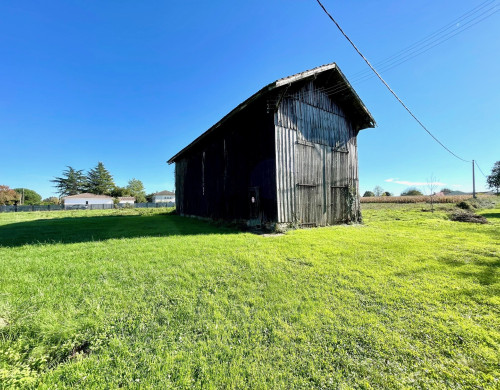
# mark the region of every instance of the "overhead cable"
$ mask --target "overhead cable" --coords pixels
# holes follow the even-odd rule
[[[485,178],[487,178],[487,174],[486,176],[484,173],[479,166],[476,160],[475,163],[475,164],[481,173],[482,173]]]
[[[392,89],[388,84],[371,64],[347,35],[340,26],[337,22],[330,14],[323,5],[320,0],[316,0],[323,10],[337,27],[342,34],[348,41],[381,81],[391,93],[405,109],[425,131],[439,144],[446,150],[455,157],[460,160],[464,162],[471,162],[468,160],[464,159],[453,152],[448,148],[431,133],[426,127],[416,116],[405,104]]]
[[[418,41],[397,53],[377,63],[376,66],[381,65],[379,72],[390,70],[416,57],[445,42],[457,35],[465,31],[489,17],[500,11],[499,4],[494,0],[488,0],[464,14],[459,18],[448,24],[426,37]],[[461,25],[458,30],[447,33],[427,44],[423,45],[421,44],[431,38],[438,36],[440,32],[445,31],[456,24],[468,18],[472,14],[476,13],[483,8],[492,4],[495,5],[479,15]],[[375,76],[370,69],[353,74],[349,79],[351,84],[357,84],[371,79]],[[341,83],[325,88],[320,88],[321,91],[332,95],[334,95],[350,88]],[[310,94],[317,93],[316,91],[308,91],[304,93]],[[403,57],[398,59],[403,54],[408,51],[412,51]],[[484,13],[489,13],[483,17]],[[293,96],[290,94],[287,96]]]

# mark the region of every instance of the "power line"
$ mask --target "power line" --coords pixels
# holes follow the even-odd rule
[[[457,35],[465,31],[489,17],[500,11],[496,2],[496,0],[492,1],[495,5],[479,15],[476,15],[473,19],[469,20],[462,25],[462,28],[457,31],[448,32],[434,40],[424,45],[419,44],[420,42],[424,42],[437,35],[444,30],[449,29],[449,26],[468,18],[465,15],[477,13],[482,8],[484,8],[484,4],[488,2],[487,6],[492,4],[490,0],[473,9],[451,23],[446,25],[427,37],[420,40],[388,58],[377,63],[377,65],[384,65],[378,70],[386,71],[398,66],[415,57],[422,54],[435,47],[447,41]],[[356,73],[350,77],[351,84],[356,84],[359,82],[365,81],[374,77],[370,69]],[[399,57],[410,49],[412,51],[401,58]],[[482,17],[485,13],[489,13],[486,16]]]
[[[487,174],[486,176],[484,173],[479,166],[476,160],[475,163],[475,164],[481,173],[482,173],[485,178],[487,178]]]
[[[388,84],[381,76],[356,46],[343,30],[334,18],[330,14],[323,5],[320,0],[316,0],[323,10],[337,27],[339,30],[372,70],[391,93],[405,109],[425,131],[439,144],[446,150],[455,157],[460,160],[464,162],[471,162],[464,159],[453,152],[448,148],[431,133],[426,127],[395,93]]]
[[[475,18],[470,20],[463,24],[463,28],[457,31],[451,31],[436,39],[411,52],[397,60],[384,66],[384,70],[388,70],[424,53],[433,48],[443,43],[474,26],[484,20],[490,17],[496,13],[500,11],[497,4],[495,6],[481,14]],[[487,12],[494,10],[493,12],[489,13]],[[486,12],[486,16],[482,17]]]
[[[436,45],[432,45],[429,49],[442,43],[464,31],[488,17],[489,17],[499,11],[496,0],[488,0],[467,12],[460,17],[447,24],[429,35],[421,39],[387,58],[376,63],[375,64],[379,70],[382,65],[385,67],[389,66],[391,62],[394,63],[401,60],[399,57],[408,52],[404,57],[408,57],[412,58],[422,53],[413,54],[437,41]],[[352,75],[355,77],[365,74],[371,74],[371,70],[365,70]],[[493,4],[494,5],[480,14],[473,17],[472,16],[484,8]],[[449,32],[445,32],[456,25],[459,24],[457,30]],[[471,25],[470,24],[483,16],[484,14],[488,14],[483,18],[478,21],[478,22]],[[430,40],[432,40],[430,43],[424,43]],[[492,14],[487,13],[493,10]],[[471,17],[473,19],[466,20]],[[464,25],[460,23],[464,21]],[[462,27],[467,26],[467,28]],[[442,38],[447,38],[443,40]]]
[[[495,0],[488,0],[467,12],[457,19],[434,32],[397,53],[375,64],[378,65],[386,64],[381,66],[381,70],[385,72],[398,66],[410,60],[447,41],[457,35],[465,31],[489,17],[500,11]],[[463,24],[461,29],[447,33],[429,43],[422,45],[422,43],[436,36],[439,36],[442,31],[445,31],[456,24],[465,20],[487,6],[493,4],[495,5],[484,12],[474,17]],[[350,84],[357,84],[368,80],[375,77],[370,69],[353,74],[350,79]],[[342,84],[338,84],[325,88],[321,88],[321,91],[333,95],[350,88]],[[311,94],[316,93],[316,91],[307,91],[303,93]],[[413,51],[402,57],[398,59],[403,54],[409,51]],[[493,10],[494,11],[483,17],[481,16]],[[286,96],[292,96],[291,94]]]

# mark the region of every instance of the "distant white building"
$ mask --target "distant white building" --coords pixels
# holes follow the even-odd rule
[[[77,208],[82,206],[84,207],[90,205],[114,205],[113,197],[105,195],[99,195],[88,193],[83,193],[81,194],[67,196],[63,198],[65,208]]]
[[[132,204],[132,206],[135,202],[135,197],[129,196],[126,196],[122,197],[118,197],[119,204]]]
[[[170,191],[165,190],[157,193],[152,196],[153,203],[175,203],[175,193]]]

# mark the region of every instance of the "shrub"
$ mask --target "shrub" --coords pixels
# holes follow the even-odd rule
[[[373,197],[376,195],[371,191],[366,191],[363,195],[363,197]]]
[[[484,209],[495,208],[497,203],[493,198],[474,198],[469,200],[469,202],[471,206],[477,209]]]
[[[401,193],[401,196],[423,196],[422,192],[416,188],[412,187],[407,189]]]
[[[467,201],[463,200],[463,201],[458,202],[456,206],[461,209],[466,210],[470,210],[472,209],[472,205]]]

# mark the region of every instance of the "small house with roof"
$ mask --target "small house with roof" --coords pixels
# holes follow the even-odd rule
[[[136,199],[135,197],[131,196],[123,196],[117,198],[118,200],[118,204],[121,205],[132,205],[135,203]]]
[[[375,121],[336,63],[331,63],[278,80],[264,87],[235,108],[218,122],[167,161],[175,164],[176,206],[178,214],[234,221],[244,221],[249,225],[293,224],[300,226],[318,226],[361,221],[359,196],[357,136],[360,130],[375,127]]]
[[[114,198],[106,195],[98,195],[90,193],[83,193],[64,197],[63,200],[65,209],[78,208],[82,208],[86,207],[90,205],[108,205],[112,206],[114,203]]]
[[[153,203],[175,203],[175,193],[170,191],[165,190],[165,191],[158,192],[153,195],[152,199]]]
[[[110,196],[106,195],[100,195],[89,193],[83,193],[74,195],[63,197],[64,209],[87,208],[113,208],[114,204],[114,198]],[[118,197],[118,204],[123,206],[127,204],[132,205],[135,203],[135,197],[127,196],[123,197]]]

